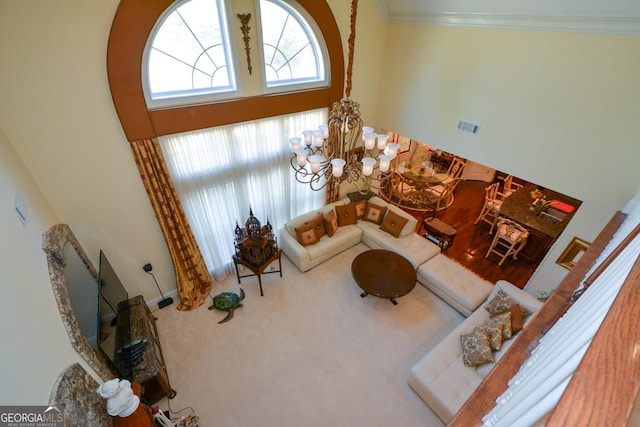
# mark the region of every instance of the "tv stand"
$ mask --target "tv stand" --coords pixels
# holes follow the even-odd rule
[[[149,309],[143,297],[141,295],[129,299],[125,304],[124,300],[118,307],[117,330],[124,328],[130,330],[130,338],[125,334],[116,333],[116,349],[120,350],[134,342],[147,342],[140,356],[141,362],[135,365],[131,377],[126,379],[140,383],[143,387],[143,393],[142,398],[149,404],[153,404],[166,396],[171,399],[176,396],[176,391],[171,388],[162,351],[154,316]],[[125,360],[120,358],[116,358],[116,366],[121,373],[129,370],[124,366]]]

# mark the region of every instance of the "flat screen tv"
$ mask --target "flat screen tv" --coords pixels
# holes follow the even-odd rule
[[[129,318],[129,300],[127,292],[102,250],[100,252],[99,277],[99,328],[100,338],[98,346],[111,362],[119,377],[128,379],[132,376],[133,368],[129,363],[122,363],[120,355],[123,347],[131,345],[131,334]]]

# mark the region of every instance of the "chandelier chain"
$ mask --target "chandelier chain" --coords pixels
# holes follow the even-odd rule
[[[347,69],[345,91],[345,95],[348,99],[350,96],[352,84],[352,73],[354,53],[355,46],[356,28],[356,20],[358,0],[352,0],[351,8],[350,23],[350,30],[348,40],[348,60]]]

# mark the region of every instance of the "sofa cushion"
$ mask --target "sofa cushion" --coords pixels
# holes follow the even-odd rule
[[[501,290],[516,301],[520,306],[524,314],[527,312],[531,313],[536,312],[542,305],[541,301],[507,281],[505,280],[498,280],[495,286],[488,298],[487,301],[491,301],[495,295]],[[528,316],[524,323],[525,327],[528,322]]]
[[[318,240],[323,236],[326,234],[326,230],[322,213],[318,212],[317,214],[308,224],[313,226],[314,230],[315,233],[318,239]]]
[[[296,236],[297,240],[301,245],[306,246],[314,244],[318,242],[320,238],[316,232],[316,228],[315,224],[311,223],[307,223],[303,226],[295,228]]]
[[[483,307],[491,314],[497,314],[502,313],[511,309],[514,306],[518,303],[514,299],[507,294],[504,290],[500,289],[489,299],[487,304]],[[530,312],[525,307],[521,307],[522,313],[524,317]]]
[[[294,218],[289,221],[285,224],[285,228],[292,236],[296,237],[297,233],[296,233],[295,229],[299,227],[303,227],[307,223],[315,219],[318,214],[318,211],[311,211]]]
[[[351,202],[351,204],[355,206],[357,218],[359,219],[363,218],[365,212],[366,206],[366,199],[361,199],[363,200],[359,200]]]
[[[487,337],[491,346],[492,350],[497,351],[502,349],[504,325],[500,318],[498,319],[491,318],[484,321],[473,330],[478,331],[485,334]]]
[[[519,304],[515,304],[515,305],[505,312],[509,312],[511,315],[511,325],[512,333],[514,334],[520,331],[523,327],[523,315],[522,310]],[[492,318],[499,316],[501,314],[497,314],[492,316]]]
[[[331,210],[328,214],[325,220],[325,229],[328,236],[328,237],[332,237],[335,233],[338,228],[338,224],[336,215],[334,210]]]
[[[390,204],[388,208],[387,216],[391,212],[392,212],[407,219],[407,221],[403,227],[401,231],[400,236],[406,236],[415,233],[417,226],[418,222],[416,218],[409,214],[403,211],[399,208],[395,206]]]
[[[409,260],[415,268],[440,253],[440,247],[415,233],[409,235],[396,238],[387,233],[381,231],[378,226],[370,222],[363,221],[359,221],[358,226],[363,230],[362,242],[372,249],[385,249],[395,252]]]
[[[460,336],[461,351],[463,362],[466,367],[473,367],[485,363],[494,362],[494,356],[490,343],[486,334],[479,330],[475,330],[470,333],[464,334]]]
[[[404,217],[408,219],[408,221],[403,228],[401,234],[399,235],[404,236],[409,235],[415,232],[417,228],[418,222],[417,218],[416,218],[394,205],[387,202],[383,199],[377,196],[370,198],[369,201],[370,202],[380,206],[386,207],[388,211],[392,211],[399,215]]]
[[[340,227],[351,225],[355,225],[357,222],[357,213],[355,205],[351,204],[346,205],[336,206],[335,209],[339,228]]]
[[[387,208],[383,206],[375,204],[367,200],[365,207],[365,211],[364,215],[362,219],[373,223],[379,225],[381,224],[384,219],[384,216],[387,210]]]
[[[335,202],[333,202],[322,207],[318,210],[326,217],[329,213],[330,212],[335,209],[336,206],[342,206],[345,204],[345,200],[349,201],[347,200],[349,199],[342,199]]]
[[[511,339],[513,335],[512,331],[511,320],[511,312],[507,310],[506,312],[492,316],[491,319],[496,321],[503,325],[503,340],[505,341]]]
[[[493,289],[492,285],[461,265],[442,254],[438,254],[417,268],[418,281],[464,315],[468,316],[484,302]]]
[[[408,219],[404,217],[399,215],[393,211],[389,211],[386,215],[382,223],[379,228],[384,231],[397,238],[399,237],[402,230],[408,221]]]
[[[328,259],[340,253],[361,241],[361,231],[356,225],[348,225],[350,226],[339,227],[331,238],[326,235],[320,239],[318,243],[306,247],[311,260],[314,264],[321,260],[320,262]]]

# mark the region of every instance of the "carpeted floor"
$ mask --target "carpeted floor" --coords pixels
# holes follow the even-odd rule
[[[230,322],[218,325],[225,313],[207,309],[210,302],[191,312],[179,312],[173,306],[155,312],[169,376],[177,395],[170,403],[173,412],[190,405],[200,418],[202,427],[287,426],[404,426],[442,426],[442,422],[410,388],[406,382],[410,368],[436,343],[463,320],[463,316],[419,284],[410,294],[398,299],[398,305],[372,296],[361,298],[359,289],[351,278],[350,263],[357,254],[369,248],[360,244],[303,274],[283,255],[283,279],[276,274],[263,276],[264,298],[260,296],[256,277],[243,278],[242,288],[247,292],[243,308],[239,308]],[[240,291],[234,275],[212,289],[212,295],[225,291]],[[167,398],[158,404],[166,410]]]

